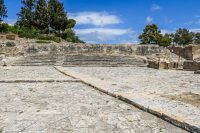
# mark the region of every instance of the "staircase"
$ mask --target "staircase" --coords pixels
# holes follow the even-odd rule
[[[28,55],[30,56],[23,57],[17,60],[13,65],[14,66],[50,66],[55,65],[57,61],[57,57],[53,57],[48,55]]]
[[[144,61],[141,59],[131,56],[122,56],[104,55],[88,55],[90,56],[84,55],[74,55],[72,56],[66,56],[62,65],[65,66],[99,66],[104,67],[109,66],[113,67],[122,66],[141,66],[145,65]]]
[[[104,67],[109,66],[113,67],[122,66],[146,66],[146,65],[145,61],[141,58],[136,56],[125,56],[101,55],[69,55],[61,56],[43,55],[29,55],[25,57],[23,57],[21,58],[14,63],[13,66],[62,66],[66,67],[79,66],[85,66],[83,67],[90,66],[95,66]]]

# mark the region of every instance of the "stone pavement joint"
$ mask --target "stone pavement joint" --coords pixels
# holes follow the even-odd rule
[[[75,79],[71,79],[73,80],[0,80],[0,83],[46,83],[44,82],[48,83],[59,82],[57,83],[71,82],[80,82],[82,81]]]
[[[114,82],[106,81],[78,72],[76,72],[67,68],[61,67],[56,67],[58,70],[65,74],[80,80],[85,84],[96,89],[113,97],[117,98],[138,108],[142,110],[152,114],[172,124],[190,132],[196,133],[200,133],[200,126],[197,120],[195,119],[199,120],[199,110],[193,114],[195,116],[189,116],[191,115],[187,113],[191,110],[198,110],[194,107],[189,105],[183,105],[183,103],[176,101],[168,101],[170,100],[159,96],[155,96],[144,92],[144,93],[122,93],[115,91],[115,90],[119,89],[120,91],[120,86],[113,86],[117,83]],[[178,106],[177,105],[181,106],[182,112],[180,112],[179,108],[174,106]],[[171,106],[172,108],[171,109],[167,108],[167,107]]]

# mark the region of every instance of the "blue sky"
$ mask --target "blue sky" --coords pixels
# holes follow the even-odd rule
[[[163,33],[170,32],[174,32],[178,28],[187,28],[191,30],[196,32],[200,31],[200,0],[61,0],[64,4],[69,17],[77,20],[77,24],[75,28],[75,31],[80,38],[85,41],[91,43],[109,43],[113,44],[126,43],[137,43],[138,41],[137,37],[142,31],[146,24],[154,23],[158,25],[162,32]],[[5,21],[11,24],[15,22],[17,18],[16,13],[19,12],[21,4],[19,0],[5,0],[6,5],[8,9],[8,17]]]

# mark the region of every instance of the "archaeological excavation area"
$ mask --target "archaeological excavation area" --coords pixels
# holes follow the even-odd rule
[[[13,133],[17,132],[32,133],[183,133],[187,132],[200,133],[200,75],[198,74],[200,69],[200,46],[176,47],[164,48],[156,46],[140,45],[100,45],[60,43],[61,44],[38,44],[31,40],[23,40],[17,39],[12,42],[16,45],[6,46],[10,41],[4,40],[0,49],[1,54],[0,61],[0,125],[0,133]]]
[[[191,72],[167,71],[159,71],[152,69],[132,67],[128,68],[122,67],[111,68],[111,67],[63,67],[47,67],[43,66],[37,67],[27,67],[18,66],[14,67],[5,67],[0,69],[0,75],[5,75],[0,77],[0,99],[1,103],[0,110],[0,126],[3,132],[47,132],[62,133],[60,132],[87,133],[102,132],[106,133],[110,132],[149,133],[181,133],[188,132],[164,120],[121,99],[111,96],[111,94],[121,95],[143,106],[147,103],[155,109],[158,107],[162,111],[173,115],[182,116],[190,114],[189,120],[193,119],[193,124],[197,125],[199,120],[198,116],[200,104],[196,98],[200,93],[198,89],[199,84],[197,75],[193,75]],[[183,95],[182,99],[179,99],[179,95]],[[108,94],[99,89],[104,89]],[[178,78],[177,83],[174,79]],[[152,105],[154,102],[156,105]]]

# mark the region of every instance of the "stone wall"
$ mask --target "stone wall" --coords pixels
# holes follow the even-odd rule
[[[189,70],[193,71],[200,70],[200,61],[194,61],[188,60],[184,62],[183,67],[184,70]]]
[[[198,58],[200,58],[200,45],[189,45],[191,46],[181,47],[180,46],[174,47],[169,47],[169,50],[174,53],[178,55],[179,55],[185,59],[190,60],[194,60]]]
[[[153,54],[165,52],[169,52],[169,50],[168,49],[157,46],[143,45],[145,46],[137,45],[98,45],[80,44],[65,44],[61,45],[45,44],[47,45],[32,44],[27,48],[26,53],[29,54],[45,53],[56,54],[96,54],[115,55],[140,55],[144,56]]]
[[[169,62],[159,61],[161,62],[155,61],[148,61],[148,66],[149,68],[160,69],[178,69],[179,65],[177,62]]]

